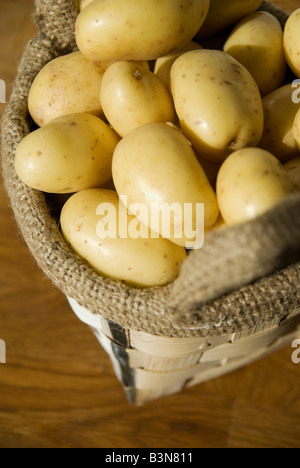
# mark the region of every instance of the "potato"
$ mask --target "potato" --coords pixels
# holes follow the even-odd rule
[[[216,222],[219,212],[215,193],[212,188],[188,141],[181,132],[165,123],[157,123],[143,126],[133,131],[118,144],[114,154],[112,167],[114,183],[119,196],[127,196],[126,207],[136,202],[148,208],[134,214],[147,226],[164,237],[170,238],[174,243],[187,247],[189,242],[198,244],[198,239],[195,240],[197,225],[197,203],[205,205],[204,223],[199,217],[200,224],[199,229],[208,228]],[[169,223],[169,237],[161,222],[155,225],[154,220],[155,215],[151,216],[151,209],[154,209],[155,204],[164,208],[164,204],[169,208],[179,209],[179,215],[172,217]],[[188,213],[189,206],[193,209],[189,219],[185,219],[184,213]],[[191,235],[186,235],[190,229]]]
[[[197,35],[197,39],[200,39],[210,37],[223,31],[227,28],[234,25],[243,18],[257,10],[262,5],[263,1],[259,0],[210,0],[210,6],[208,14],[204,23]]]
[[[125,61],[119,61],[110,66],[106,71],[103,77],[100,95],[100,99],[106,118],[119,135],[124,136],[138,127],[149,123],[158,122],[175,122],[176,118],[176,114],[172,98],[168,89],[158,77],[151,71],[133,62]]]
[[[228,227],[225,222],[221,214],[220,214],[215,224],[208,230],[207,230],[206,234],[210,233],[211,232],[218,230],[223,230],[227,228]]]
[[[39,73],[35,79],[29,92],[28,103],[30,113],[35,122],[41,127],[45,125],[54,119],[67,114],[87,112],[100,117],[102,114],[102,109],[100,101],[100,88],[103,74],[112,61],[94,61],[87,58],[80,52],[75,52],[70,54],[56,58],[47,64]]]
[[[136,225],[136,218],[127,214],[126,208],[119,204],[119,198],[116,192],[100,189],[91,189],[82,191],[72,196],[63,208],[61,216],[61,226],[63,234],[66,240],[75,251],[99,272],[106,276],[142,287],[162,286],[175,280],[179,273],[181,265],[186,257],[186,251],[165,239],[159,238],[152,238],[150,232],[146,230],[147,237],[134,239],[130,234],[130,224]]]
[[[284,164],[285,169],[289,172],[288,173],[289,177],[293,185],[296,192],[300,192],[300,156],[297,157]]]
[[[259,11],[248,16],[239,22],[230,35],[224,46],[224,51],[232,56],[247,68],[255,80],[263,97],[283,85],[287,68],[283,47],[283,32],[281,24],[276,17],[267,12]]]
[[[285,197],[293,191],[293,187],[287,172],[280,162],[270,153],[264,150],[257,148],[245,148],[230,155],[223,164],[219,172],[217,182],[217,193],[218,201],[222,217],[227,225],[231,226],[251,220],[263,214],[276,205]]]
[[[283,163],[295,157],[299,154],[294,135],[293,130],[294,121],[297,113],[300,108],[300,99],[298,103],[293,98],[296,89],[291,84],[288,84],[274,91],[263,98],[264,118],[264,130],[262,138],[258,145],[261,148],[270,152],[275,156]]]
[[[256,146],[260,140],[263,132],[263,109],[261,96],[256,83],[246,68],[225,52],[204,49],[189,52],[178,58],[171,69],[171,88],[176,109],[183,132],[192,143],[198,153],[216,162],[222,161],[232,152],[247,146]]]
[[[112,175],[111,166],[113,153],[119,139],[116,133],[105,123],[100,119],[89,114],[71,114],[54,120],[50,123],[26,136],[17,147],[16,151],[15,166],[19,178],[30,187],[44,192],[61,194],[66,193],[72,193],[85,189],[99,187],[109,181]]]
[[[192,39],[203,23],[207,14],[209,6],[209,0],[126,0],[95,0],[80,13],[76,22],[76,35],[78,48],[89,58],[100,60],[154,60],[167,54],[174,49],[183,47]]]
[[[289,18],[285,26],[284,33],[284,47],[286,59],[289,66],[298,78],[300,78],[300,8],[292,13]]]
[[[81,11],[89,5],[93,0],[78,0],[78,7],[80,11]]]
[[[155,62],[154,68],[154,72],[163,82],[170,89],[170,74],[172,66],[176,59],[185,53],[192,50],[202,49],[202,46],[196,42],[190,41],[186,46],[178,51],[174,51],[166,56],[158,58]]]

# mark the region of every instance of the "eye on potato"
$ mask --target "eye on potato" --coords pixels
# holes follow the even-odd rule
[[[53,120],[47,125],[29,134],[21,141],[16,150],[15,164],[16,172],[21,180],[30,187],[44,192],[60,194],[71,193],[90,188],[99,187],[109,181],[112,175],[111,165],[113,153],[119,139],[116,133],[105,123],[100,119],[89,114],[72,114]]]
[[[186,257],[185,249],[174,244],[166,239],[160,238],[153,238],[148,230],[148,237],[135,239],[130,236],[130,224],[137,221],[135,217],[128,214],[125,208],[125,224],[122,228],[127,236],[118,238],[119,228],[119,217],[120,211],[119,198],[116,192],[102,189],[92,189],[82,191],[72,196],[64,206],[61,215],[61,224],[63,235],[72,248],[76,252],[98,271],[108,277],[123,281],[141,287],[163,286],[175,280],[179,273],[182,263]],[[104,219],[107,225],[116,225],[116,237],[108,236],[100,236],[97,226]],[[104,218],[98,214],[100,204],[105,204],[107,210]]]
[[[257,85],[246,68],[225,52],[204,49],[189,52],[183,55],[176,60],[171,70],[171,89],[178,117],[184,134],[191,142],[199,154],[213,161],[221,162],[234,151],[249,146],[256,146],[262,137],[263,129],[263,109],[261,96]]]
[[[82,10],[76,21],[76,35],[78,48],[83,54],[92,59],[101,60],[154,60],[169,53],[173,50],[184,47],[195,35],[202,25],[208,12],[209,0],[111,0],[95,0]]]
[[[246,67],[255,80],[263,97],[283,85],[287,69],[283,46],[283,32],[281,24],[276,17],[267,12],[259,11],[248,16],[239,22],[230,35],[224,46],[224,51],[233,57]]]
[[[105,115],[108,121],[119,135],[124,136],[140,126],[156,122],[175,122],[176,118],[176,114],[172,98],[168,89],[160,79],[152,72],[148,69],[133,62],[125,61],[119,61],[110,66],[104,74],[102,81],[100,95],[101,104]]]

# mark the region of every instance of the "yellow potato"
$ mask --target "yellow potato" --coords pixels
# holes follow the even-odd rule
[[[300,77],[300,8],[292,13],[289,18],[285,26],[284,33],[284,47],[286,59],[289,66],[299,79]]]
[[[147,229],[144,238],[132,238],[130,234],[131,224],[136,225],[136,217],[127,214],[126,208],[119,205],[119,198],[116,192],[100,189],[83,190],[72,196],[64,206],[61,216],[61,226],[63,234],[66,240],[75,251],[99,272],[109,277],[143,287],[162,286],[175,280],[179,273],[181,265],[186,257],[185,250],[165,239],[159,238],[152,238],[151,234]]]
[[[300,156],[299,156],[295,158],[286,163],[284,166],[288,172],[289,177],[292,182],[293,185],[296,192],[300,192]]]
[[[133,62],[125,61],[119,61],[110,66],[104,74],[101,87],[100,98],[104,113],[107,119],[119,135],[124,136],[138,127],[149,123],[158,122],[175,122],[176,118],[176,114],[172,98],[168,89],[158,77],[151,71]]]
[[[189,228],[196,232],[196,224],[197,220],[196,203],[204,204],[205,208],[204,219],[204,228],[208,228],[216,222],[219,212],[215,193],[212,188],[187,139],[176,129],[164,123],[157,123],[140,127],[121,140],[115,151],[113,159],[113,177],[115,186],[119,196],[127,196],[126,207],[136,202],[143,205],[147,209],[134,214],[146,225],[154,231],[170,239],[179,245],[186,246],[188,242],[195,242],[195,234],[187,235]],[[164,208],[163,203],[169,208],[179,209],[179,215],[172,216],[169,225],[169,238],[166,234],[162,222],[155,226],[153,222],[155,217],[150,215],[155,203]],[[184,213],[188,213],[189,205],[193,210],[190,217],[185,219]],[[203,222],[199,229],[203,228]]]
[[[182,48],[192,39],[203,23],[207,14],[209,6],[209,0],[126,0],[95,0],[80,13],[76,22],[76,35],[78,48],[89,58],[100,60],[108,59],[123,60],[154,60],[167,54],[174,49]]]
[[[54,119],[67,114],[87,112],[97,116],[101,116],[102,110],[99,96],[102,77],[106,69],[113,62],[109,61],[94,61],[87,58],[80,52],[75,52],[64,56],[58,57],[47,64],[39,73],[35,79],[30,90],[28,101],[29,110],[31,115],[34,120],[40,127],[48,123]]]
[[[223,31],[227,28],[234,25],[243,18],[257,10],[262,5],[263,1],[259,0],[210,0],[210,5],[209,12],[203,25],[197,35],[198,40],[199,39],[210,37]]]
[[[100,119],[90,114],[71,114],[54,120],[50,123],[26,136],[17,147],[16,151],[15,166],[19,178],[30,187],[44,192],[61,194],[66,193],[72,193],[85,189],[99,187],[109,181],[112,175],[111,166],[114,149],[119,141],[119,137],[109,126]]]
[[[221,214],[220,214],[216,222],[211,228],[207,230],[206,234],[210,233],[211,232],[218,230],[223,230],[227,228],[228,227],[225,222]]]
[[[258,145],[260,147],[270,152],[275,156],[283,163],[297,156],[299,153],[296,143],[293,131],[293,127],[296,115],[300,107],[300,99],[295,99],[295,89],[292,84],[288,84],[274,91],[263,98],[264,118],[264,130],[262,138]]]
[[[170,86],[170,74],[172,66],[176,59],[185,53],[192,50],[202,49],[202,46],[196,42],[190,41],[186,46],[178,51],[175,51],[163,57],[158,58],[155,62],[154,68],[154,72],[163,82],[169,89]]]
[[[247,68],[255,80],[263,96],[282,86],[284,81],[287,69],[283,46],[283,32],[281,24],[276,17],[267,12],[261,11],[252,14],[241,20],[230,35],[224,46],[224,51],[232,56]]]
[[[236,152],[229,156],[222,166],[219,173],[217,181],[217,193],[218,201],[222,217],[227,225],[231,226],[251,220],[263,214],[276,205],[285,197],[293,191],[293,187],[287,172],[280,162],[270,153],[264,150],[257,148],[246,148]]]
[[[256,146],[260,140],[263,132],[263,111],[261,95],[256,83],[246,68],[225,52],[204,49],[186,53],[177,59],[171,70],[171,88],[176,109],[183,132],[200,154],[214,161],[222,161],[232,152],[247,146]]]
[[[93,0],[78,0],[78,7],[80,11],[81,11],[89,5]]]

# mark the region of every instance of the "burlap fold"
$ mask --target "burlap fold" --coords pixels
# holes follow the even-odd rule
[[[140,289],[103,277],[70,250],[63,238],[56,221],[51,215],[45,195],[26,187],[17,177],[14,167],[14,157],[16,146],[30,130],[32,122],[28,114],[27,101],[28,93],[33,80],[41,68],[53,58],[75,50],[74,22],[78,12],[76,0],[36,0],[36,10],[34,16],[39,32],[37,36],[27,44],[21,61],[11,97],[2,121],[2,164],[4,181],[19,228],[32,254],[43,271],[64,294],[71,297],[84,307],[124,327],[138,330],[153,334],[174,337],[205,336],[239,331],[258,326],[275,319],[279,322],[289,313],[300,308],[300,216],[300,194],[289,197],[283,203],[258,219],[240,226],[208,234],[203,250],[192,252],[184,264],[179,279],[172,284],[162,288]],[[287,16],[265,2],[262,8],[276,14],[283,24]]]

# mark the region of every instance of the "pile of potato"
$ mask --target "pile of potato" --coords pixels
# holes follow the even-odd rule
[[[110,0],[81,0],[76,26],[78,51],[55,59],[44,67],[33,82],[28,99],[29,113],[39,128],[23,139],[16,149],[15,169],[20,179],[31,188],[51,194],[63,195],[67,200],[62,208],[60,223],[63,235],[72,248],[102,274],[142,287],[162,286],[175,280],[187,253],[186,219],[182,219],[182,237],[174,236],[176,226],[172,219],[170,237],[163,236],[161,224],[155,233],[148,216],[154,204],[204,206],[204,230],[222,229],[251,220],[269,210],[291,193],[300,190],[300,79],[300,29],[300,8],[291,15],[284,30],[274,15],[258,10],[261,0]],[[114,224],[119,234],[116,238],[100,236],[101,224]],[[129,234],[133,225],[144,234],[139,237]],[[149,211],[133,210],[137,204],[145,206]],[[197,213],[194,209],[192,222],[195,227]]]

